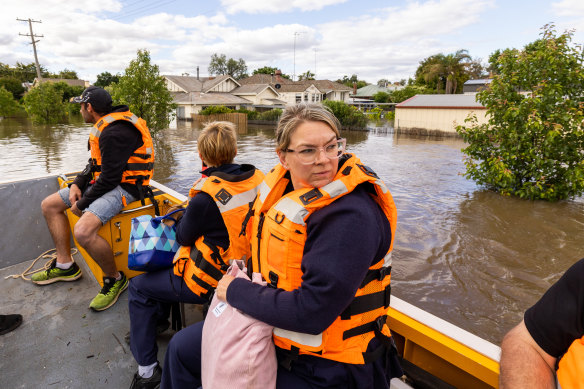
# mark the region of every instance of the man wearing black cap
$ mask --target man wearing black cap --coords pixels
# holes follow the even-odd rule
[[[76,240],[91,256],[101,268],[104,274],[102,289],[90,304],[90,308],[96,311],[104,310],[115,304],[120,294],[128,287],[128,281],[124,274],[117,270],[111,247],[98,233],[103,224],[119,213],[125,205],[135,200],[142,198],[153,172],[154,154],[151,136],[144,120],[131,113],[127,106],[112,106],[111,96],[106,90],[91,85],[79,96],[71,99],[72,102],[81,104],[80,110],[85,122],[94,124],[89,137],[89,145],[91,157],[87,166],[68,188],[64,188],[44,199],[41,205],[48,227],[56,247],[57,257],[48,270],[43,270],[32,275],[31,280],[40,286],[60,281],[73,281],[81,278],[81,270],[70,255],[70,227],[64,211],[70,207],[72,213],[80,217],[73,231]]]

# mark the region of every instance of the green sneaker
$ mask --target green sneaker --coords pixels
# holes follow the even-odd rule
[[[54,259],[51,264],[49,269],[40,271],[32,274],[31,279],[32,282],[39,285],[44,285],[49,284],[60,281],[74,281],[78,279],[83,275],[78,265],[74,261],[72,266],[68,269],[64,270],[56,267],[56,259]]]
[[[89,306],[92,310],[97,311],[101,311],[106,309],[112,306],[117,300],[119,296],[123,291],[127,289],[128,285],[128,281],[124,273],[120,271],[121,279],[116,282],[114,278],[108,277],[104,277],[104,284],[100,292],[91,302]]]

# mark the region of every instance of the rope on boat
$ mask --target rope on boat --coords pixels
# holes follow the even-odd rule
[[[45,271],[49,269],[53,260],[56,260],[57,256],[55,248],[48,250],[41,254],[35,259],[33,261],[29,267],[20,274],[9,275],[4,278],[7,279],[12,278],[14,279],[21,278],[26,281],[30,281],[31,279],[25,276],[31,275],[40,271]],[[34,266],[38,260],[43,258],[48,259],[42,268],[31,270]],[[79,252],[76,248],[71,248],[71,257]]]

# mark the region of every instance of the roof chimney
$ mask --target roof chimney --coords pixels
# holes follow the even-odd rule
[[[276,78],[276,82],[278,83],[282,83],[282,79],[281,76],[282,72],[280,70],[276,70],[275,72]]]
[[[354,82],[353,85],[353,95],[356,95],[357,93],[357,83]]]
[[[198,65],[196,69],[197,71],[197,80],[199,80],[199,67]]]

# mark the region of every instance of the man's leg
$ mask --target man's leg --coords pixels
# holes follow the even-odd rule
[[[104,273],[103,282],[103,287],[99,294],[94,298],[90,304],[90,308],[96,311],[101,311],[106,309],[113,305],[117,300],[119,296],[128,286],[128,281],[125,275],[117,270],[112,249],[108,242],[98,234],[101,227],[119,213],[123,208],[123,196],[128,202],[132,202],[134,198],[119,186],[100,197],[94,201],[84,210],[81,217],[74,227],[74,235],[77,241],[89,254],[100,267]]]
[[[70,251],[70,229],[67,217],[64,211],[70,207],[68,198],[69,192],[69,188],[64,188],[44,199],[41,204],[41,208],[51,235],[56,247],[56,260],[53,260],[49,269],[34,273],[31,277],[32,282],[39,285],[45,285],[60,281],[73,281],[79,279],[82,275],[81,271],[76,263],[73,262]]]
[[[43,199],[41,204],[41,208],[51,235],[56,247],[57,259],[57,263],[67,263],[71,262],[70,243],[70,229],[68,219],[65,213],[64,213],[69,207],[64,201],[61,195],[57,192]]]
[[[103,271],[105,277],[109,277],[118,278],[119,274],[115,262],[112,249],[108,242],[97,234],[103,224],[101,220],[94,214],[86,211],[75,225],[74,230],[74,234],[77,241],[90,255]]]

